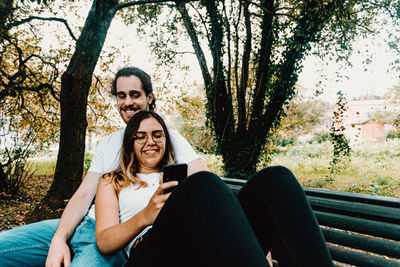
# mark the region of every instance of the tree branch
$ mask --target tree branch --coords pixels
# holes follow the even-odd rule
[[[294,93],[293,88],[297,80],[297,72],[296,65],[300,62],[309,46],[310,43],[317,42],[319,37],[318,34],[334,15],[334,10],[341,10],[343,7],[343,1],[334,1],[327,4],[322,7],[318,6],[318,2],[312,1],[306,1],[305,6],[301,11],[300,19],[298,22],[292,38],[286,50],[283,54],[285,59],[282,63],[278,71],[279,75],[277,81],[273,84],[274,92],[271,96],[268,104],[264,111],[262,120],[261,121],[261,129],[269,129],[277,122],[279,122],[281,115],[283,111],[282,108],[285,103],[291,99]],[[312,22],[308,19],[312,17]]]
[[[175,0],[142,0],[140,1],[134,1],[121,4],[118,4],[115,9],[117,11],[124,8],[137,5],[150,4],[156,4],[161,3],[172,2]],[[200,0],[180,0],[179,2],[183,3],[187,2],[185,3],[191,2],[198,1]]]
[[[176,7],[179,13],[181,14],[181,18],[188,34],[191,40],[193,48],[197,57],[205,84],[206,89],[212,85],[212,79],[210,74],[208,70],[206,59],[197,36],[196,31],[187,10],[185,6],[185,4],[180,1],[176,1]]]
[[[226,27],[227,45],[228,67],[227,74],[227,86],[229,95],[232,95],[232,87],[231,83],[232,79],[232,73],[231,75],[232,69],[232,64],[231,45],[231,27],[228,20],[228,16],[227,14],[225,2],[223,2],[224,23],[225,29]],[[232,7],[232,2],[231,4],[231,9]]]
[[[258,53],[259,55],[258,64],[256,72],[256,78],[254,92],[252,101],[253,103],[253,107],[252,111],[251,118],[259,118],[259,114],[263,109],[266,91],[268,87],[268,82],[270,74],[271,54],[272,54],[273,36],[272,25],[274,16],[273,13],[275,12],[266,12],[266,10],[263,14],[261,40],[260,48]],[[258,129],[259,125],[258,126],[259,121],[254,119],[250,122],[248,130],[249,134],[255,134],[252,129]],[[275,5],[274,1],[264,1],[264,9],[268,10],[273,11]]]
[[[190,3],[190,6],[195,10],[199,17],[204,27],[206,36],[209,43],[210,41],[210,34],[208,29],[207,26],[206,22],[203,17],[197,9],[197,8],[194,7],[192,3]]]
[[[243,6],[246,32],[246,38],[243,50],[241,74],[240,84],[237,91],[238,105],[238,134],[240,135],[244,133],[246,125],[246,99],[245,94],[248,82],[249,73],[249,69],[250,55],[252,47],[251,41],[252,37],[251,24],[250,19],[249,4],[244,2]]]
[[[61,22],[64,24],[68,31],[74,41],[77,41],[77,39],[73,33],[66,20],[61,18],[53,17],[44,17],[34,16],[30,16],[30,17],[23,19],[19,21],[15,22],[10,25],[10,27],[13,27],[18,26],[31,21],[33,20],[52,21],[56,21]]]

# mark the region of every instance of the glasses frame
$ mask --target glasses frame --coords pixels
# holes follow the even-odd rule
[[[161,143],[164,141],[166,136],[163,130],[156,130],[158,131],[153,131],[150,136],[154,143],[160,144]],[[135,141],[136,142],[141,145],[143,145],[147,143],[149,139],[149,134],[143,132],[143,133],[145,137],[143,140],[139,139],[138,138],[136,134],[134,137],[133,137]],[[157,133],[161,133],[162,136],[159,139],[154,136],[155,134],[159,134]]]

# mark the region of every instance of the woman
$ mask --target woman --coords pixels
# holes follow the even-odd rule
[[[141,111],[134,116],[128,124],[125,132],[119,167],[114,171],[103,176],[99,184],[96,197],[96,239],[99,250],[103,253],[110,254],[123,248],[130,254],[127,266],[157,266],[162,264],[166,266],[269,266],[265,254],[272,249],[274,257],[278,259],[280,266],[332,266],[332,262],[323,237],[303,191],[290,171],[282,167],[274,167],[265,169],[254,176],[241,191],[237,199],[220,178],[210,172],[200,172],[188,177],[171,193],[163,194],[164,189],[176,186],[175,182],[161,183],[163,165],[173,162],[174,156],[167,129],[161,118],[153,112]]]

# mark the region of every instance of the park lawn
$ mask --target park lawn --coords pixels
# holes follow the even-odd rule
[[[365,144],[352,146],[351,160],[348,164],[347,168],[340,173],[332,175],[334,180],[332,183],[328,182],[329,172],[329,165],[332,154],[332,146],[329,142],[297,145],[279,148],[272,157],[271,163],[260,162],[258,170],[267,166],[282,165],[288,167],[295,175],[301,184],[306,187],[320,188],[341,191],[395,197],[400,198],[400,139],[389,140],[384,144]],[[222,157],[213,155],[203,155],[203,158],[211,170],[215,171],[218,175],[223,176],[222,165]]]
[[[298,145],[279,148],[272,158],[271,163],[260,162],[259,169],[267,166],[282,165],[288,167],[296,176],[301,184],[307,187],[320,188],[341,191],[395,197],[400,198],[400,140],[388,140],[385,144],[366,144],[352,147],[351,161],[343,172],[335,175],[332,184],[326,180],[329,175],[329,164],[332,152],[332,148],[329,142]],[[12,198],[0,194],[0,231],[19,225],[23,225],[25,216],[30,213],[45,195],[51,184],[55,167],[55,160],[41,160],[32,161],[35,174],[32,179],[27,181],[19,196]],[[202,154],[203,159],[212,171],[223,177],[222,156]]]

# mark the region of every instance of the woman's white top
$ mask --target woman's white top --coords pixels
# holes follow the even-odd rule
[[[159,186],[162,173],[157,173],[145,174],[137,173],[137,176],[143,181],[147,182],[148,186],[139,188],[132,184],[129,186],[122,188],[119,194],[119,219],[120,223],[124,222],[128,220],[134,216],[146,207],[150,199]],[[125,250],[129,256],[130,250],[136,240],[146,233],[152,226],[148,226],[140,232],[125,248]],[[89,213],[90,214],[87,215],[91,217],[95,215]]]
[[[146,207],[150,199],[160,184],[160,180],[162,176],[162,173],[141,174],[139,173],[136,175],[142,180],[147,182],[148,186],[137,189],[137,186],[131,185],[122,189],[119,194],[119,213],[120,223],[124,222],[128,220],[134,216]],[[136,240],[146,233],[152,226],[148,226],[139,233],[125,248],[128,256],[131,248]]]

